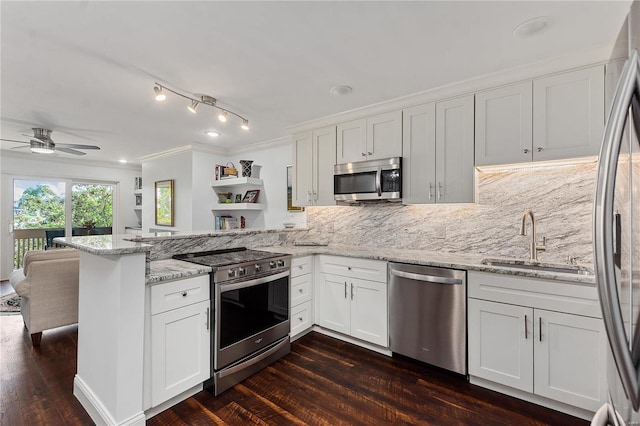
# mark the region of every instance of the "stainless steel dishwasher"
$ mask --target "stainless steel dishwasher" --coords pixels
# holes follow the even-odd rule
[[[390,347],[391,351],[403,355],[461,374],[467,375],[466,296],[466,271],[397,263],[389,263],[389,309]]]

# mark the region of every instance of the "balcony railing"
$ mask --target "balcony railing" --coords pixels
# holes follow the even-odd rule
[[[13,235],[14,241],[14,254],[13,263],[14,269],[18,269],[22,267],[23,260],[25,253],[29,250],[40,250],[58,246],[52,241],[54,237],[64,236],[64,229],[14,229]],[[112,227],[96,227],[94,228],[72,228],[72,236],[112,234]]]

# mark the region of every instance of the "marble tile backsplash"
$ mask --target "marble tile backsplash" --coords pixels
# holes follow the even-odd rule
[[[530,235],[520,236],[518,232],[523,211],[529,207],[535,214],[538,240],[547,237],[546,250],[538,255],[540,262],[566,263],[568,256],[575,256],[579,263],[592,265],[592,206],[596,175],[596,163],[525,168],[491,172],[478,172],[478,203],[459,205],[415,205],[377,204],[357,206],[308,207],[308,232],[294,232],[287,236],[288,240],[305,238],[326,240],[330,243],[482,254],[488,257],[502,257],[528,259]],[[527,234],[531,232],[527,219]]]

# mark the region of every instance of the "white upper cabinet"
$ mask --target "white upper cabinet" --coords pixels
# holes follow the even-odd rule
[[[507,164],[534,161],[555,160],[598,155],[605,120],[604,75],[604,65],[562,73],[518,84],[478,93],[476,97],[476,147],[475,166]]]
[[[333,168],[336,163],[336,126],[328,126],[323,128],[293,135],[293,139],[292,198],[292,203],[296,206],[327,205],[335,205],[333,190]]]
[[[533,85],[534,100],[533,107],[533,138],[534,160],[549,160],[594,155],[598,154],[604,126],[604,66],[593,67],[534,80]]]
[[[402,155],[402,111],[394,111],[366,118],[338,124],[337,129],[337,163],[341,164],[366,160],[382,159],[392,157],[398,157]]]
[[[474,202],[474,96],[470,95],[436,104],[436,194],[436,203],[446,203]]]
[[[532,161],[533,157],[532,148],[533,133],[532,112],[533,98],[531,81],[521,84],[490,90],[476,94],[475,103],[475,165],[480,166],[496,164],[506,164]]]
[[[413,204],[474,202],[474,101],[472,95],[441,102],[422,105],[403,110],[403,202]]]

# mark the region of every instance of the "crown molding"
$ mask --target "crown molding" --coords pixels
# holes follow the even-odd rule
[[[326,116],[289,126],[287,130],[292,134],[315,129],[344,122],[363,118],[377,114],[410,107],[431,102],[442,101],[456,97],[474,94],[482,91],[554,74],[603,64],[609,61],[613,47],[613,43],[607,43],[590,50],[578,52],[560,57],[552,58],[479,76],[408,95]]]
[[[91,160],[84,160],[53,155],[45,154],[21,153],[4,149],[0,151],[0,161],[2,161],[2,173],[23,173],[24,169],[14,170],[5,166],[3,159],[13,159],[11,158],[33,161],[53,162],[63,164],[71,164],[85,167],[89,166],[107,168],[121,169],[139,171],[141,170],[141,165],[139,164],[122,163]]]
[[[192,152],[196,151],[209,153],[217,155],[226,155],[225,151],[218,148],[212,147],[208,145],[194,143],[177,147],[172,149],[163,151],[145,156],[138,158],[142,163],[153,160],[169,157],[185,152]]]
[[[233,155],[271,148],[289,144],[291,143],[291,136],[285,136],[260,142],[245,146],[227,149],[226,155]]]

